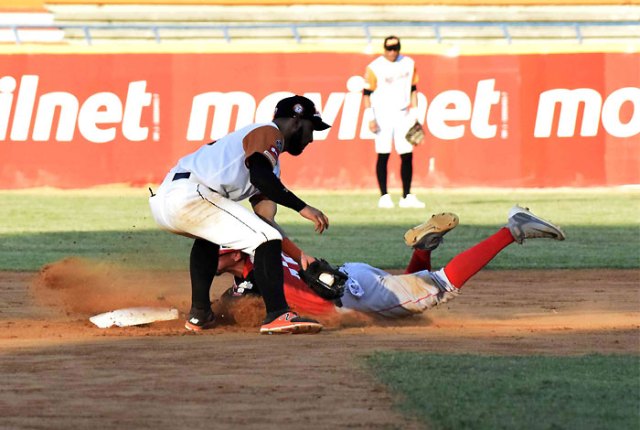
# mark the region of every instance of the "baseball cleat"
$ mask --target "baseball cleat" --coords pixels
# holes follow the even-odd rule
[[[260,329],[260,334],[314,334],[320,332],[323,327],[319,322],[309,318],[299,316],[296,312],[288,311],[267,323],[266,319]]]
[[[404,208],[424,208],[426,207],[425,203],[419,200],[418,199],[414,194],[407,194],[406,197],[400,199],[399,203],[399,207]]]
[[[412,228],[405,233],[404,239],[407,246],[417,249],[430,251],[435,249],[442,243],[444,235],[458,225],[459,221],[458,216],[452,213],[440,213],[442,214],[432,215],[430,219],[418,226]]]
[[[543,219],[535,215],[526,208],[515,205],[509,212],[507,225],[514,239],[517,243],[522,244],[525,239],[542,238],[548,238],[563,241],[566,237],[561,229],[550,222]]]
[[[215,316],[213,312],[209,309],[201,310],[203,309],[192,308],[189,315],[188,319],[185,323],[185,328],[190,331],[199,332],[208,329],[213,328],[215,324]]]
[[[394,203],[389,194],[385,194],[380,197],[380,198],[378,202],[378,208],[386,208],[384,209],[392,208],[394,207]]]

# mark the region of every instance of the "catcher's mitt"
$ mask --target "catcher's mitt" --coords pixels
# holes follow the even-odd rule
[[[330,300],[334,300],[340,298],[344,293],[345,284],[348,278],[347,276],[329,263],[323,259],[317,259],[308,265],[307,269],[299,272],[301,278],[309,287],[321,297]]]
[[[424,141],[425,134],[424,130],[421,124],[417,120],[414,125],[409,129],[404,138],[411,144],[415,146],[420,144]]]

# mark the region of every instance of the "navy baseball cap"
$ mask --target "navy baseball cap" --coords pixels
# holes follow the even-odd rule
[[[274,114],[274,118],[300,117],[306,119],[311,120],[316,131],[321,131],[330,128],[331,126],[322,121],[321,117],[314,104],[310,99],[299,95],[295,95],[281,100],[277,103]]]
[[[400,51],[401,47],[400,39],[398,37],[394,36],[389,36],[385,38],[384,43],[384,49],[388,51]]]

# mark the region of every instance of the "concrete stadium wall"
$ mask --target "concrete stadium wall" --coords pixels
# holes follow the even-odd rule
[[[220,53],[216,54],[17,54],[0,56],[0,188],[47,186],[69,188],[111,183],[145,184],[159,182],[180,156],[249,122],[270,120],[276,101],[291,93],[305,94],[314,100],[332,129],[315,135],[316,141],[296,162],[286,155],[282,157],[284,182],[292,186],[310,188],[375,188],[373,140],[363,120],[361,97],[362,74],[372,55],[349,53]],[[423,54],[414,55],[420,76],[420,115],[427,132],[426,143],[415,149],[415,186],[486,186],[519,187],[604,186],[640,183],[640,55],[636,53],[597,53],[447,56]],[[398,156],[392,156],[391,186],[397,186]]]
[[[351,0],[347,1],[339,0],[244,0],[237,1],[227,0],[190,0],[186,1],[170,0],[59,0],[52,1],[39,0],[0,0],[0,9],[42,9],[49,4],[90,4],[94,5],[115,4],[123,4],[158,5],[162,4],[177,5],[193,4],[210,5],[291,5],[310,4],[321,5],[325,4],[332,5],[386,5],[390,4],[421,5],[461,5],[466,6],[489,5],[612,5],[625,5],[640,4],[640,0],[555,0],[551,2],[543,0],[433,0],[429,1],[421,0],[404,0],[393,2],[386,0]]]

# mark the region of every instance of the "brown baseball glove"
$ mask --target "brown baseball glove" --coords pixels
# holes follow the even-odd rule
[[[412,145],[416,146],[422,143],[424,139],[425,135],[424,129],[420,123],[417,120],[414,125],[409,129],[405,136],[406,140]]]

